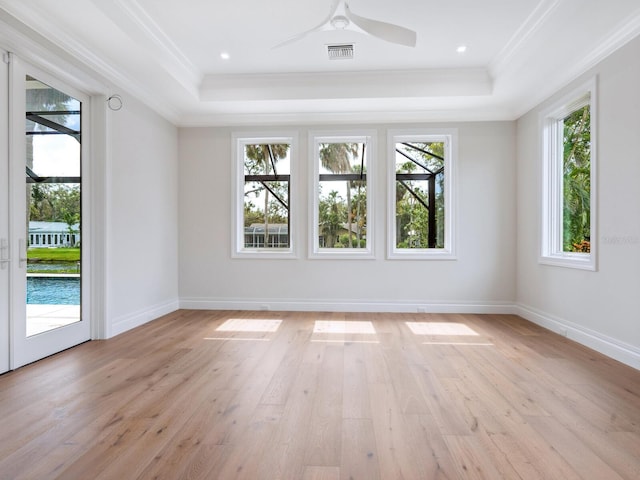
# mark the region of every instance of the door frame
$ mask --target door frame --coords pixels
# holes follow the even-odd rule
[[[8,210],[9,200],[9,180],[8,165],[9,161],[8,118],[8,107],[9,53],[1,50],[2,61],[0,65],[0,112],[4,112],[0,116],[0,143],[3,147],[0,151],[0,282],[0,374],[10,370],[10,338],[9,313],[9,279],[10,271],[9,230]],[[2,261],[9,260],[9,262]]]
[[[92,239],[90,219],[92,202],[88,192],[88,187],[91,176],[90,162],[91,156],[91,97],[77,88],[62,81],[32,64],[10,55],[9,76],[9,230],[11,246],[11,273],[9,291],[9,329],[10,333],[9,352],[9,368],[14,369],[84,342],[91,339],[93,331],[91,309],[92,292],[91,285],[91,267]],[[24,123],[24,78],[27,73],[46,84],[82,101],[81,129],[82,133],[81,150],[81,163],[82,241],[81,274],[82,295],[80,321],[72,324],[29,337],[26,336],[26,302],[18,300],[26,297],[25,292],[26,262],[21,261],[21,257],[26,256],[27,238],[20,238],[25,237],[26,207],[24,188],[25,183],[24,162],[25,158]]]

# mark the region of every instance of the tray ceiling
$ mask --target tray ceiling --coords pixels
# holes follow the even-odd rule
[[[121,88],[133,94],[178,125],[233,125],[239,124],[457,120],[511,120],[519,116],[640,33],[640,4],[635,0],[400,0],[349,0],[350,11],[364,17],[399,25],[417,32],[416,48],[393,44],[357,31],[345,30],[318,31],[279,48],[272,47],[321,23],[331,13],[333,1],[265,0],[212,1],[208,0],[87,0],[80,2],[73,0],[0,0],[4,18],[13,17]],[[354,44],[353,59],[330,60],[326,51],[329,44]]]

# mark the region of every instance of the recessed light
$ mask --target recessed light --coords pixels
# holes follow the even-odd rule
[[[220,56],[223,60],[227,60],[231,58],[230,57],[229,53],[225,52],[222,52],[220,55]]]
[[[456,50],[458,53],[462,53],[466,52],[467,48],[466,45],[459,45]]]

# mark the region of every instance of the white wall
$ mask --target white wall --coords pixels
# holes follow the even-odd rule
[[[107,210],[107,336],[115,335],[178,308],[178,242],[177,229],[178,183],[177,128],[130,96],[122,93],[123,107],[120,111],[109,111]]]
[[[235,308],[306,309],[416,311],[419,307],[431,311],[504,311],[512,306],[515,298],[515,125],[512,121],[439,125],[458,129],[457,208],[457,261],[428,261],[386,260],[386,128],[399,129],[397,125],[376,127],[378,138],[377,156],[373,167],[377,175],[375,203],[375,260],[350,260],[308,259],[308,177],[310,160],[307,153],[308,127],[293,128],[299,133],[299,188],[298,203],[301,214],[298,226],[301,230],[299,258],[291,260],[231,259],[231,133],[238,130],[219,128],[184,128],[179,131],[180,181],[179,193],[180,281],[181,306],[189,308]],[[438,125],[423,125],[429,129]],[[312,130],[323,130],[315,125]]]
[[[539,121],[540,110],[554,101],[554,97],[520,119],[517,124],[518,257],[517,264],[517,297],[522,315],[632,365],[640,368],[640,152],[638,145],[640,126],[640,37],[602,62],[586,75],[576,80],[576,84],[598,74],[597,158],[598,218],[598,270],[594,272],[538,264],[540,229],[539,211],[541,203],[541,165]],[[556,96],[570,92],[571,85]]]

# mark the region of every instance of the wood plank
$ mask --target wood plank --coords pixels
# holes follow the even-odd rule
[[[451,408],[458,403],[444,383],[448,378],[439,379],[437,374],[432,371],[425,368],[420,368],[414,367],[415,376],[417,380],[417,387],[421,393],[427,405],[428,415],[432,415],[438,425],[439,431],[443,434],[462,435],[466,435],[470,433],[475,422],[473,420],[469,421],[465,410],[460,408]]]
[[[284,350],[285,354],[280,363],[276,368],[275,372],[260,399],[260,404],[265,405],[284,405],[297,375],[305,351],[304,347],[308,341],[309,337],[309,333],[304,331],[298,331],[293,339]]]
[[[210,433],[237,392],[230,390],[224,390],[213,393],[201,404],[193,409],[193,414],[175,434],[151,460],[141,474],[141,478],[162,478],[166,471],[174,472],[176,478],[196,478],[200,475],[208,474],[210,470],[207,466],[209,459],[203,459],[203,452],[218,459],[218,467],[226,457],[222,457],[223,452],[228,452],[229,449],[223,449],[221,445],[211,442]]]
[[[319,372],[317,392],[315,396],[313,408],[309,420],[309,432],[307,438],[307,446],[305,454],[305,465],[324,466],[334,466],[340,464],[343,391],[344,347],[332,345],[326,346],[326,352]]]
[[[435,419],[432,415],[421,415],[417,416],[410,416],[406,423],[406,427],[408,431],[408,437],[414,442],[414,452],[417,452],[417,456],[413,461],[422,464],[421,471],[425,472],[424,478],[436,480],[456,479],[458,477],[455,464],[442,434]]]
[[[340,480],[340,467],[326,467],[310,466],[305,468],[302,480]]]
[[[371,415],[370,400],[367,379],[367,370],[366,365],[368,364],[367,345],[354,343],[345,345],[344,352],[343,404],[342,417],[351,419],[362,418],[370,419]]]
[[[556,419],[549,417],[534,417],[529,420],[534,429],[551,445],[553,449],[559,453],[581,478],[598,478],[614,480],[618,480],[623,478],[605,462],[599,456],[597,450],[593,450],[589,448],[576,436],[571,432],[564,428]]]
[[[370,385],[371,405],[373,417],[373,427],[378,453],[378,460],[381,478],[425,478],[426,471],[421,460],[428,457],[422,457],[422,452],[418,451],[426,445],[417,443],[409,434],[410,430],[407,428],[405,414],[391,385],[377,384]]]
[[[477,436],[449,435],[445,435],[445,441],[451,453],[458,470],[458,475],[465,480],[481,480],[505,478],[518,478],[518,475],[503,462],[495,462],[496,458],[488,454]]]
[[[324,352],[319,352],[315,347],[325,349],[326,345],[311,344],[310,348],[314,349],[313,355],[304,356],[309,361],[303,361],[303,367],[299,371],[290,391],[282,416],[269,449],[264,452],[260,459],[262,466],[262,471],[270,473],[268,478],[280,479],[299,478],[303,475],[305,467],[305,455],[310,426],[309,418],[311,417],[319,384],[320,364],[317,357],[324,358]]]
[[[373,480],[382,478],[380,474],[379,460],[372,419],[350,418],[344,420],[342,424],[342,449],[340,465],[340,478],[345,480],[358,479],[362,479]]]

